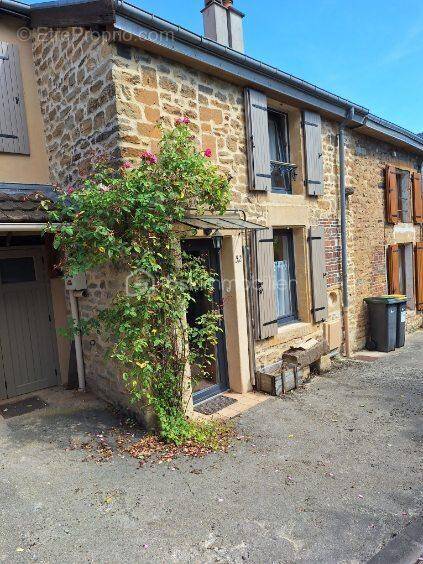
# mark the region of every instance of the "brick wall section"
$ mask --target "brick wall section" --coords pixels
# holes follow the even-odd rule
[[[33,31],[33,53],[41,105],[44,121],[47,149],[50,165],[50,174],[53,182],[65,185],[74,182],[91,166],[93,152],[97,151],[118,157],[118,128],[114,84],[112,76],[111,47],[103,37],[79,28],[68,28],[61,30],[48,30],[44,29]]]
[[[323,226],[325,231],[325,247],[327,276],[327,284],[329,290],[334,286],[339,286],[342,281],[341,247],[341,241],[340,222],[336,217],[331,219],[323,219],[319,221],[319,224]]]

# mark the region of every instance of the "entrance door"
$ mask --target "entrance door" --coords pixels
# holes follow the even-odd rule
[[[188,324],[193,325],[198,317],[208,312],[212,308],[218,308],[222,314],[218,336],[218,342],[214,352],[214,360],[208,368],[207,373],[200,378],[196,378],[196,367],[191,365],[191,371],[194,382],[194,391],[193,402],[197,403],[220,393],[228,389],[228,377],[226,347],[226,341],[224,327],[222,299],[222,291],[220,261],[220,254],[219,250],[214,248],[212,239],[193,239],[182,242],[182,250],[189,254],[202,259],[209,272],[216,274],[212,304],[207,298],[203,292],[199,292],[194,295],[194,300],[190,305],[187,312],[187,318]]]
[[[44,264],[43,249],[39,248],[25,249],[0,249],[0,399],[10,398],[55,385],[58,381],[58,368],[50,290]]]

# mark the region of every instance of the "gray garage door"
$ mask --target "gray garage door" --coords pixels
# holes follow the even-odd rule
[[[9,398],[58,384],[58,369],[55,332],[53,318],[49,281],[46,275],[42,248],[29,248],[16,250],[0,249],[0,399]]]

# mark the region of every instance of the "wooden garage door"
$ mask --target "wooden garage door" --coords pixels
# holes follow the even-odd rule
[[[58,369],[54,327],[49,282],[46,276],[42,248],[37,248],[16,250],[0,249],[0,398],[10,398],[54,385],[58,383]]]

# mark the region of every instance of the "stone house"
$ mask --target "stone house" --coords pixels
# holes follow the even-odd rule
[[[219,168],[232,176],[232,211],[220,218],[187,218],[188,223],[197,227],[197,236],[182,242],[187,251],[204,257],[221,278],[219,301],[223,301],[224,331],[208,381],[200,382],[193,400],[200,401],[227,388],[242,394],[253,388],[256,371],[279,360],[287,349],[325,340],[329,354],[354,352],[365,347],[368,320],[363,297],[390,292],[408,295],[407,329],[412,331],[422,326],[423,294],[423,205],[422,184],[423,138],[372,114],[369,110],[243,54],[242,15],[229,1],[206,1],[203,12],[205,31],[204,38],[123,2],[100,0],[82,3],[65,1],[28,6],[9,0],[3,0],[0,41],[17,45],[22,57],[28,57],[33,91],[23,85],[30,139],[29,149],[12,152],[0,146],[0,182],[71,185],[90,165],[93,151],[102,151],[117,159],[138,159],[142,149],[157,150],[159,136],[158,119],[170,127],[178,117],[189,117],[192,130],[204,149],[209,148]],[[82,344],[85,375],[89,388],[111,401],[127,406],[127,398],[116,367],[104,361],[105,346],[99,335],[84,337]],[[87,318],[123,284],[124,274],[104,269],[87,274],[87,292],[78,296],[79,315]],[[62,381],[68,380],[69,347],[63,346],[61,367]],[[12,166],[18,160],[27,163],[36,162],[39,170]],[[63,295],[52,323],[63,321]],[[26,29],[31,41],[17,40],[20,28]],[[63,280],[52,278],[59,287],[63,290]]]

